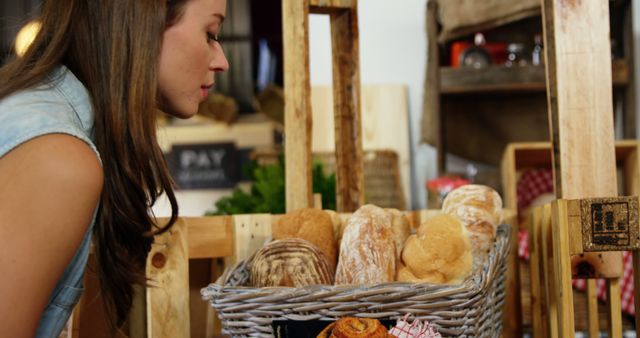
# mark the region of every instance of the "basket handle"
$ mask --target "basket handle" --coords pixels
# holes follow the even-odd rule
[[[357,0],[283,0],[283,11],[284,57],[286,61],[284,69],[285,97],[285,174],[286,208],[287,212],[313,206],[312,175],[312,120],[309,63],[308,17],[310,13],[329,14],[331,22],[333,70],[336,171],[336,199],[338,212],[353,212],[364,203],[363,153],[361,135],[359,52],[359,41],[357,13]]]

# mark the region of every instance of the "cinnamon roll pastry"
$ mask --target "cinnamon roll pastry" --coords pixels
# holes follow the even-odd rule
[[[389,334],[385,326],[384,326],[376,319],[365,318],[345,317],[327,326],[317,337],[318,338],[386,338],[395,337]]]

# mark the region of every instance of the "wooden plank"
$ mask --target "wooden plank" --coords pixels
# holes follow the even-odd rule
[[[610,278],[606,279],[607,287],[607,297],[608,331],[608,337],[622,337],[622,316],[621,303],[620,280],[619,278]]]
[[[159,127],[157,132],[159,145],[163,152],[169,152],[174,144],[229,142],[235,143],[237,147],[242,148],[267,147],[272,147],[275,143],[274,133],[276,129],[275,122],[268,120],[267,121],[251,122],[238,122],[230,125],[223,123],[211,123],[194,125],[166,126]]]
[[[640,309],[640,251],[633,251],[633,263],[634,293],[634,303],[635,309]],[[636,312],[635,321],[636,336],[640,336],[640,315]]]
[[[547,90],[550,126],[552,138],[556,194],[559,198],[574,199],[594,197],[617,197],[617,184],[614,140],[611,59],[609,36],[609,14],[608,1],[543,0],[543,18],[546,56]],[[561,331],[561,336],[573,336],[573,303],[568,301],[571,285],[571,266],[579,266],[593,260],[601,260],[605,271],[594,271],[612,277],[619,277],[622,272],[622,258],[620,252],[591,253],[572,257],[570,264],[565,261],[569,256],[568,224],[563,222],[564,214],[554,223],[562,228],[553,231],[560,238],[554,238],[554,246],[566,251],[557,252],[557,267],[563,269],[557,278],[563,291],[558,293]],[[589,268],[575,271],[591,271]],[[559,211],[564,213],[562,206]]]
[[[309,0],[310,13],[319,14],[330,14],[347,10],[357,10],[357,0]]]
[[[330,15],[331,25],[333,68],[334,107],[335,135],[336,173],[336,206],[338,212],[353,212],[364,204],[364,189],[362,135],[360,96],[359,52],[359,38],[357,8],[357,0],[352,0],[352,5],[349,10],[334,13]]]
[[[518,210],[517,205],[517,182],[516,159],[515,155],[518,144],[511,143],[506,146],[501,163],[501,173],[503,192],[503,206],[512,210]]]
[[[311,136],[312,120],[310,90],[309,55],[308,26],[309,0],[283,0],[282,4],[283,18],[283,56],[286,61],[284,65],[285,101],[285,161],[286,207],[287,212],[302,208],[313,206],[311,172],[312,159],[311,150]]]
[[[529,235],[529,250],[530,258],[529,262],[530,274],[531,319],[532,335],[535,338],[540,338],[545,336],[544,323],[547,318],[543,318],[543,312],[545,312],[543,305],[543,296],[544,284],[542,284],[541,261],[541,249],[538,245],[542,243],[540,239],[542,222],[542,207],[536,207],[533,211],[528,223]]]
[[[237,263],[250,257],[256,251],[263,246],[266,241],[271,238],[272,234],[271,228],[272,220],[272,215],[268,214],[252,214],[250,215],[237,215],[233,216],[234,241],[234,246],[233,255],[229,257],[225,257],[225,266],[230,267]]]
[[[526,65],[528,66],[514,67],[493,66],[481,69],[442,67],[439,70],[441,83],[441,94],[447,94],[485,93],[500,92],[536,92],[545,91],[546,87],[545,78],[545,68],[541,66]],[[612,84],[615,86],[626,86],[630,82],[630,69],[627,60],[615,60],[612,64]]]
[[[636,196],[640,195],[640,156],[639,158],[640,150],[640,142],[634,141],[633,144],[633,150],[629,152],[628,156],[624,160],[623,164],[624,178],[625,176],[624,185],[624,189],[623,194],[627,196]]]
[[[147,333],[149,337],[160,338],[182,338],[190,337],[190,328],[188,258],[187,229],[184,222],[178,221],[169,232],[156,236],[147,261],[146,274],[150,281],[146,292],[147,302]]]
[[[441,88],[440,79],[440,57],[438,40],[438,2],[434,0],[427,1],[426,16],[427,52],[427,66],[425,78],[423,108],[421,127],[422,141],[435,146],[437,150],[437,168],[439,174],[444,174],[446,165],[446,154],[444,140],[444,125],[441,111],[440,92]]]
[[[609,197],[616,196],[615,155],[612,112],[611,75],[610,69],[611,59],[609,41],[608,2],[604,1],[544,0],[545,28],[545,45],[548,57],[546,62],[548,78],[549,116],[551,122],[556,176],[556,190],[559,197],[567,199],[575,199],[591,197]],[[587,30],[591,34],[582,34]]]
[[[211,217],[204,217],[182,218],[181,219],[189,229],[188,236],[189,258],[216,258],[230,256],[233,252],[233,220],[231,216],[215,216]]]
[[[401,182],[405,201],[410,201],[411,191],[411,171],[410,142],[408,133],[409,125],[408,91],[405,85],[363,85],[361,89],[361,108],[362,141],[365,159],[367,151],[376,150],[393,150],[398,156]],[[335,128],[333,108],[333,93],[332,86],[312,86],[313,135],[312,148],[314,154],[318,152],[335,152]],[[367,187],[365,169],[365,192]]]
[[[522,308],[521,299],[518,247],[518,219],[515,211],[508,214],[507,218],[503,218],[504,222],[512,226],[510,242],[510,251],[507,258],[506,291],[505,302],[502,309],[503,313],[503,336],[510,337],[522,337]]]
[[[146,287],[139,285],[134,285],[134,296],[132,302],[132,307],[130,311],[129,318],[129,338],[147,338],[147,330],[146,325],[147,321],[146,314]]]
[[[548,304],[548,334],[544,337],[559,338],[558,315],[558,303],[555,296],[557,287],[555,281],[557,273],[554,264],[554,258],[555,254],[553,246],[552,235],[551,205],[548,204],[543,206],[542,217],[542,232],[541,230],[543,268],[545,272],[543,275],[543,279],[545,287],[545,294],[546,304]]]
[[[560,337],[575,337],[573,298],[571,279],[571,264],[569,250],[569,227],[566,223],[567,215],[567,201],[563,200],[557,200],[552,203],[552,235],[553,257],[555,293],[554,297],[557,301],[558,311],[558,330]]]
[[[599,338],[599,333],[598,304],[596,279],[586,279],[587,287],[586,285],[587,300],[588,334],[589,338]]]
[[[636,99],[636,85],[635,76],[630,76],[628,83],[623,89],[625,97],[624,99],[623,118],[623,138],[635,139],[637,134]],[[634,1],[630,1],[624,15],[623,32],[623,37],[624,57],[627,62],[628,69],[630,74],[634,74],[635,66],[635,48],[633,27],[634,25],[633,7],[638,3]]]
[[[217,314],[217,311],[213,307],[208,304],[207,309],[205,329],[205,338],[214,338],[219,335],[222,329],[222,324]],[[222,267],[219,259],[213,259],[211,263],[210,276],[210,281],[215,282],[219,278],[222,273]]]

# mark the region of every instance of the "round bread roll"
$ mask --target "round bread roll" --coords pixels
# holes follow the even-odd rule
[[[468,230],[474,253],[484,257],[492,247],[496,234],[497,227],[501,221],[502,200],[497,192],[491,188],[483,185],[475,185],[471,184],[462,186],[450,192],[444,199],[443,204],[442,211],[447,214],[457,217]]]
[[[316,338],[382,338],[395,337],[388,333],[386,328],[379,320],[371,318],[364,318],[346,317],[340,319],[326,327]]]
[[[324,284],[329,285],[333,283],[333,273],[325,256],[319,249],[307,241],[301,239],[289,238],[291,239],[277,240],[269,243],[256,252],[255,256],[250,268],[250,284],[255,287],[271,287],[276,286],[299,287]]]
[[[391,214],[391,227],[396,248],[396,258],[400,259],[403,246],[406,240],[411,233],[411,227],[408,220],[402,212],[396,209],[389,208],[384,210]]]
[[[279,221],[272,226],[272,234],[274,239],[300,238],[308,241],[320,249],[327,258],[332,271],[335,269],[337,256],[337,245],[334,236],[334,225],[331,216],[324,211],[318,209],[304,208],[288,213],[281,217]]]
[[[473,260],[469,240],[461,223],[453,216],[442,214],[428,220],[420,226],[416,234],[408,237],[402,252],[402,264],[398,270],[397,280],[407,282],[427,282],[439,284],[448,284],[459,283],[470,274]]]
[[[373,284],[390,282],[394,280],[396,272],[396,257],[395,244],[391,227],[391,214],[374,205],[365,205],[358,209],[350,218],[345,228],[340,246],[340,251],[336,275],[336,284]]]

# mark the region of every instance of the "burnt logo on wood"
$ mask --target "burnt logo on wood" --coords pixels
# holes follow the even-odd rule
[[[583,246],[586,251],[615,251],[638,248],[638,202],[637,197],[620,197],[618,198],[596,199],[587,199],[581,201],[581,205],[583,236]]]

